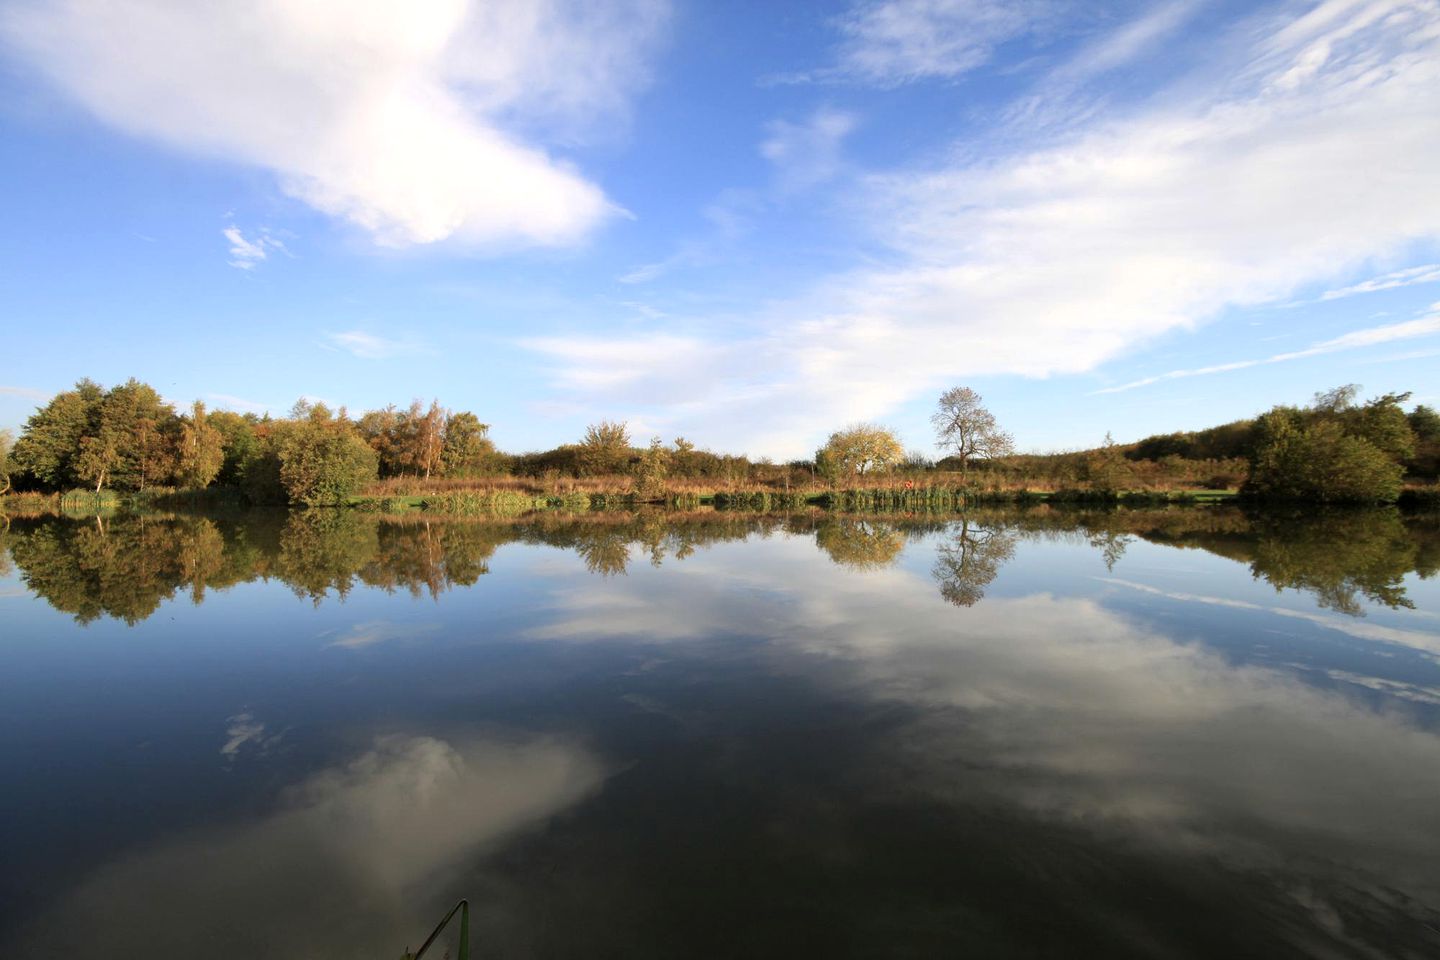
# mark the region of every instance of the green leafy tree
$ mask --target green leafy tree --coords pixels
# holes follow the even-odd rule
[[[492,469],[495,461],[495,446],[488,436],[489,425],[482,423],[474,413],[464,411],[447,416],[445,423],[441,457],[444,475],[448,476],[461,477],[482,475]]]
[[[55,489],[73,486],[80,481],[76,468],[82,440],[92,429],[104,391],[99,385],[88,379],[81,379],[72,390],[60,393],[29,417],[12,452],[12,469],[16,474],[26,476],[40,486]]]
[[[625,422],[602,421],[587,427],[585,435],[579,446],[578,453],[579,466],[583,475],[596,476],[623,472],[628,464],[631,453],[629,434]]]
[[[227,486],[243,486],[249,465],[261,454],[261,441],[257,432],[263,422],[253,414],[243,415],[228,411],[213,411],[208,414],[207,421],[221,436],[222,463],[214,482]]]
[[[833,433],[825,445],[817,453],[817,470],[831,471],[840,476],[864,475],[868,471],[880,471],[901,460],[904,455],[903,447],[893,431],[875,424],[859,423]],[[822,459],[826,464],[820,469]]]
[[[377,476],[377,457],[374,450],[345,423],[308,420],[291,426],[282,436],[277,447],[279,481],[290,501],[310,506],[340,504]]]
[[[182,424],[176,470],[176,478],[180,485],[189,488],[203,488],[209,486],[218,475],[225,461],[224,435],[210,423],[203,402],[195,401],[189,416],[182,419]]]
[[[1267,497],[1312,499],[1324,502],[1358,502],[1393,501],[1401,489],[1403,468],[1370,441],[1347,433],[1339,419],[1323,418],[1307,424],[1303,412],[1290,408],[1276,408],[1257,420],[1258,441],[1247,486],[1249,492]]]
[[[1411,396],[1407,393],[1387,394],[1348,410],[1341,421],[1347,433],[1366,440],[1396,462],[1408,460],[1415,455],[1416,435],[1401,405]]]
[[[944,392],[939,399],[936,411],[931,415],[931,421],[936,430],[938,446],[951,450],[958,460],[961,471],[965,470],[971,458],[991,459],[1011,454],[1014,448],[1011,435],[1001,430],[994,416],[982,404],[980,395],[968,387],[956,387]]]

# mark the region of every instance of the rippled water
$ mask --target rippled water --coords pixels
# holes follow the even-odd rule
[[[399,958],[463,895],[474,903],[473,940],[479,956],[879,956],[1431,957],[1440,948],[1440,521],[1382,511],[1285,518],[1218,509],[1072,513],[1040,508],[939,519],[719,514],[486,522],[387,521],[359,514],[13,520],[0,536],[0,686],[0,944],[5,956]]]

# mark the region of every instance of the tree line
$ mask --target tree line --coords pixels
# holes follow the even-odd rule
[[[1440,470],[1440,414],[1423,404],[1405,411],[1410,394],[1388,394],[1360,403],[1354,384],[1321,393],[1306,407],[1282,406],[1256,418],[1195,432],[1156,435],[1125,446],[1109,440],[1097,449],[1045,455],[1015,453],[1014,442],[974,390],[958,386],[941,394],[931,419],[942,460],[904,448],[895,430],[864,422],[835,431],[810,459],[783,464],[702,450],[684,437],[636,448],[625,423],[605,420],[590,425],[578,441],[541,452],[510,454],[498,451],[477,414],[414,401],[407,407],[388,406],[353,418],[346,409],[301,399],[284,418],[208,410],[199,401],[180,413],[150,386],[134,379],[108,389],[86,378],[35,411],[15,441],[0,431],[0,488],[41,491],[229,488],[256,503],[339,504],[376,479],[624,477],[642,497],[660,496],[675,480],[767,486],[809,481],[861,485],[877,475],[951,473],[966,485],[1033,484],[1106,492],[1170,484],[1242,487],[1254,496],[1332,501],[1393,501],[1406,479],[1433,481]]]

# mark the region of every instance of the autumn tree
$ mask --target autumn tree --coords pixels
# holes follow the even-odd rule
[[[1013,437],[1000,429],[995,418],[982,404],[980,395],[968,387],[953,387],[940,396],[936,410],[930,418],[937,434],[937,445],[950,450],[959,461],[960,468],[963,472],[972,458],[992,459],[1013,453]]]
[[[868,471],[882,470],[904,457],[903,447],[893,431],[875,424],[859,423],[831,434],[826,444],[816,453],[817,469],[839,476],[863,475]]]
[[[653,437],[649,446],[641,455],[637,476],[637,492],[646,499],[657,499],[665,493],[665,483],[670,469],[671,455],[659,437]]]
[[[176,479],[181,486],[189,488],[203,488],[209,486],[219,473],[225,459],[223,434],[210,424],[204,404],[197,400],[193,405],[190,415],[182,420],[176,470]]]
[[[582,473],[593,476],[622,472],[628,463],[631,451],[627,425],[623,422],[602,421],[588,426],[578,450],[578,460]]]

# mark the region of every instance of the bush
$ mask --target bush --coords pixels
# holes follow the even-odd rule
[[[340,504],[377,476],[378,460],[375,451],[354,433],[327,423],[304,423],[289,431],[282,441],[278,453],[280,482],[291,502],[312,506]]]

